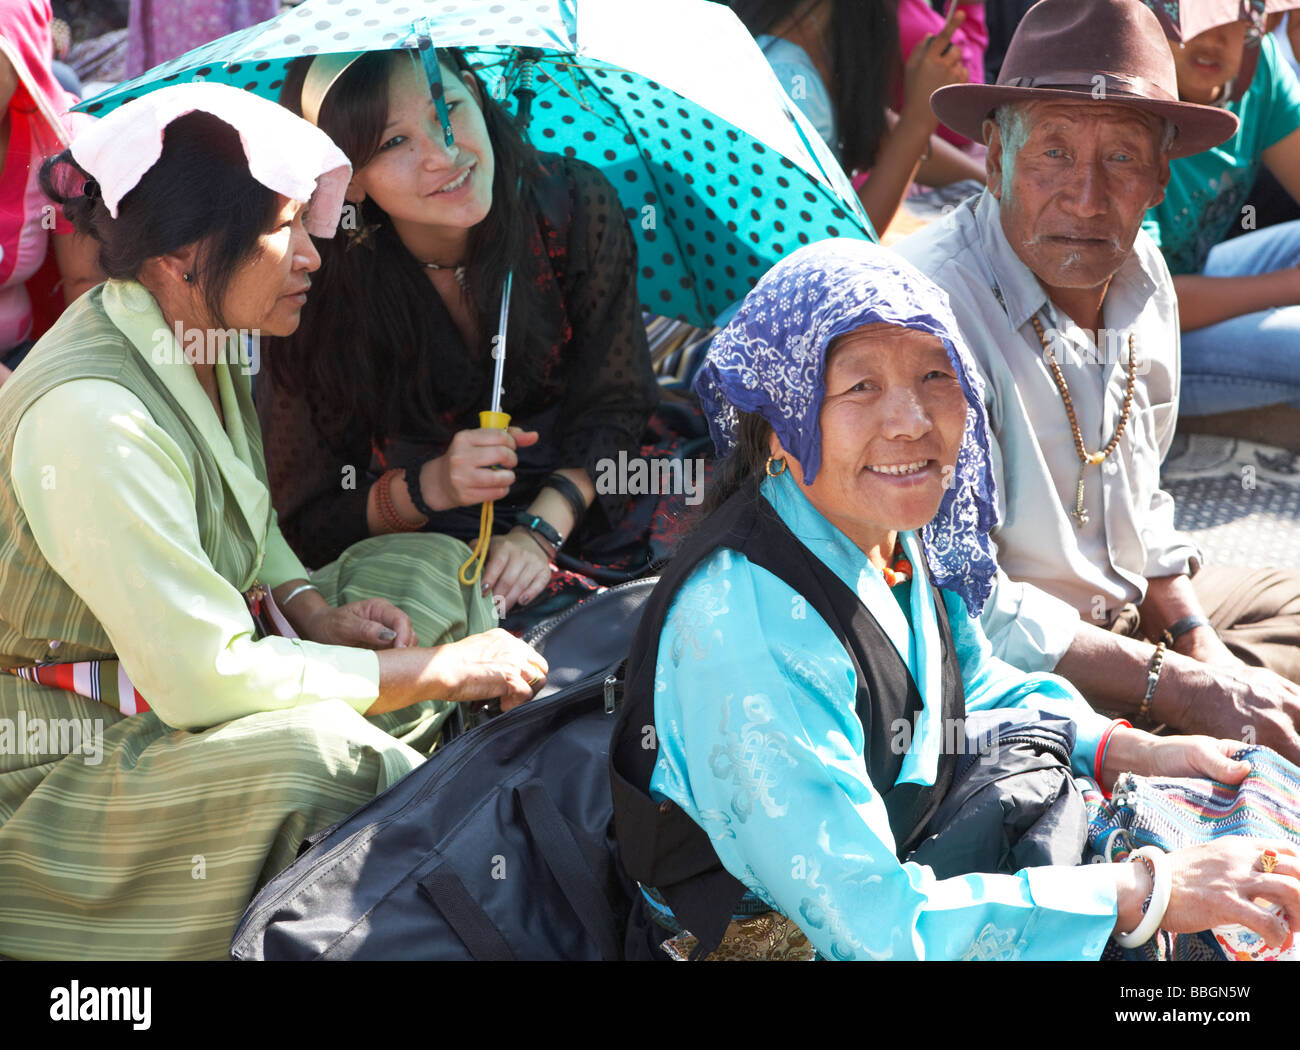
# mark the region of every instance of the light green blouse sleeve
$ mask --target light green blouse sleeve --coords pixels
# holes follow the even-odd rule
[[[104,627],[125,670],[155,712],[167,724],[184,730],[206,727],[259,711],[287,708],[328,699],[341,699],[363,713],[378,698],[378,656],[372,651],[273,637],[255,641],[253,623],[240,592],[216,571],[200,544],[190,466],[180,446],[150,417],[142,402],[123,386],[105,380],[83,379],[57,386],[34,403],[20,420],[13,447],[12,482],[33,534],[49,564],[76,591]],[[287,561],[275,548],[279,529],[272,529],[265,556],[286,571]]]
[[[290,580],[309,577],[306,569],[283,537],[278,525],[278,515],[272,510],[270,527],[266,541],[260,577],[267,586],[273,589]]]

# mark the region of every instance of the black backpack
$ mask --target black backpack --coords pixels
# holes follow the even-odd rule
[[[370,959],[435,960],[617,960],[644,941],[635,886],[621,868],[614,845],[608,752],[626,655],[644,603],[656,580],[628,582],[591,598],[525,636],[551,664],[547,686],[537,698],[452,740],[426,763],[346,819],[309,839],[298,860],[266,885],[246,910],[232,941],[231,957],[238,960]]]

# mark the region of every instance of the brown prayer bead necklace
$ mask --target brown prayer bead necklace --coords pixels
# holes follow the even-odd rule
[[[1042,346],[1055,383],[1062,398],[1072,431],[1076,451],[1081,463],[1079,478],[1076,488],[1076,505],[1071,514],[1076,519],[1076,528],[1082,528],[1090,520],[1084,508],[1085,473],[1088,466],[1100,466],[1117,446],[1125,430],[1130,417],[1135,387],[1137,364],[1134,335],[1130,331],[1128,343],[1129,358],[1126,388],[1120,419],[1113,435],[1103,450],[1090,454],[1086,449],[1065,379],[1039,319],[1036,313],[1029,318]]]

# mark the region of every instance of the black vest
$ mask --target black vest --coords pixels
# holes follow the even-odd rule
[[[647,603],[629,655],[624,699],[611,745],[611,772],[616,833],[623,864],[632,878],[661,892],[680,924],[699,938],[699,955],[713,950],[718,944],[746,888],[722,867],[704,831],[672,802],[656,803],[647,793],[657,756],[657,735],[645,732],[654,722],[654,682],[660,636],[675,593],[700,563],[719,547],[731,548],[775,575],[800,594],[834,632],[851,659],[857,682],[856,710],[864,729],[866,766],[872,782],[882,794],[900,859],[915,847],[952,782],[957,758],[948,749],[955,734],[946,732],[935,785],[896,784],[905,754],[892,747],[895,720],[905,719],[913,725],[923,705],[919,690],[895,647],[853,591],[796,538],[754,484],[750,482],[710,516],[685,540]],[[964,718],[962,682],[943,600],[931,584],[939,623],[942,652],[942,714],[945,720]],[[929,576],[924,566],[919,565],[914,587]]]

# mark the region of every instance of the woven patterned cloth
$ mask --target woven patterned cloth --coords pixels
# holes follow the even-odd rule
[[[1142,777],[1128,772],[1119,778],[1110,805],[1136,845],[1154,845],[1166,850],[1206,843],[1222,836],[1233,835],[1284,839],[1300,846],[1300,769],[1267,747],[1247,747],[1233,757],[1251,762],[1251,771],[1240,785],[1228,785],[1205,779]]]
[[[1088,846],[1092,861],[1123,862],[1134,848],[1152,844],[1166,851],[1207,843],[1222,836],[1235,835],[1287,840],[1300,846],[1300,768],[1268,748],[1254,745],[1240,750],[1232,757],[1249,761],[1252,768],[1240,785],[1229,785],[1206,779],[1145,777],[1130,773],[1120,775],[1112,799],[1106,800],[1093,782],[1080,779],[1089,817]],[[1211,931],[1190,935],[1173,935],[1163,931],[1140,949],[1122,950],[1112,942],[1102,959],[1185,960],[1251,957],[1234,952]],[[1243,930],[1235,936],[1259,942],[1256,936]]]

